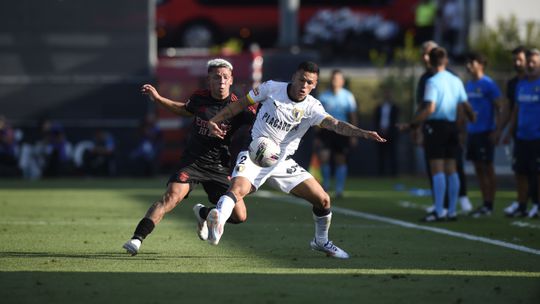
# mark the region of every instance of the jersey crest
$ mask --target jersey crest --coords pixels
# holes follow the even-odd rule
[[[304,111],[303,109],[293,108],[292,113],[293,116],[296,122],[300,121],[303,117],[304,115]]]

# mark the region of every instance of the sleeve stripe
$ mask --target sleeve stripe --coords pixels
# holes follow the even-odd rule
[[[251,104],[255,104],[256,103],[252,98],[249,93],[248,95],[247,93],[246,97]]]

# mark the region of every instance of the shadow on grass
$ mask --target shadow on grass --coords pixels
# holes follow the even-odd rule
[[[152,273],[54,272],[0,272],[0,278],[2,303],[249,303],[401,303],[405,299],[415,299],[414,303],[513,303],[538,303],[539,296],[537,281],[521,279],[515,290],[506,288],[507,278],[456,278],[385,275],[304,275],[292,274],[278,275],[274,274]]]
[[[53,259],[57,258],[60,259],[67,258],[72,259],[95,260],[133,260],[134,258],[124,253],[114,252],[92,253],[83,253],[79,254],[75,253],[67,254],[63,253],[41,252],[0,252],[0,258],[23,258],[27,259],[36,258],[49,258]],[[166,255],[156,252],[149,252],[145,251],[144,253],[137,256],[137,260],[165,260],[169,259],[173,260],[182,259],[215,259],[215,256],[175,255]],[[239,259],[239,256],[227,256],[220,255],[218,259]]]

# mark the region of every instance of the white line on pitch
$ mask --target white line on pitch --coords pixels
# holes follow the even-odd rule
[[[537,255],[540,255],[540,250],[502,241],[473,235],[465,233],[457,232],[446,229],[428,226],[420,225],[404,221],[391,218],[339,207],[333,206],[331,210],[335,213],[382,222],[413,229],[424,230],[432,232],[470,240],[489,244]],[[278,194],[268,191],[261,190],[256,192],[255,195],[266,198],[270,198],[298,205],[310,205],[305,200],[294,197]]]

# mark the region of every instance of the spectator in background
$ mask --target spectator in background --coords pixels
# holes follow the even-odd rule
[[[85,173],[92,175],[103,176],[114,176],[116,172],[115,151],[115,141],[112,135],[108,132],[102,129],[97,129],[94,135],[93,142],[93,146],[85,151],[83,157]]]
[[[423,123],[424,146],[426,155],[429,160],[432,176],[432,189],[435,200],[435,210],[423,218],[422,221],[433,222],[445,220],[457,220],[456,208],[459,192],[459,178],[457,172],[455,158],[459,144],[459,133],[456,121],[458,112],[463,108],[471,120],[475,120],[473,111],[468,104],[465,90],[460,79],[446,70],[448,59],[445,49],[437,47],[430,51],[429,56],[430,65],[435,73],[432,77],[427,80],[424,98],[424,107],[418,112],[410,123],[399,125],[400,131],[418,127]],[[448,188],[449,205],[447,214],[443,213],[444,197]]]
[[[467,127],[468,134],[467,143],[467,159],[473,162],[475,171],[482,195],[483,200],[483,204],[470,214],[474,217],[487,216],[491,215],[495,198],[496,184],[495,170],[493,164],[495,147],[500,139],[502,122],[500,114],[502,107],[501,92],[497,85],[484,71],[487,61],[483,55],[476,53],[472,53],[467,56],[466,65],[468,71],[473,78],[467,81],[465,86],[469,102],[477,115],[477,121],[473,123],[469,123]]]
[[[0,177],[18,177],[22,175],[22,173],[19,167],[19,146],[17,142],[15,131],[11,126],[5,117],[0,116]]]
[[[37,179],[43,176],[50,177],[56,177],[70,174],[74,172],[73,153],[73,147],[66,137],[63,126],[59,123],[45,119],[40,122],[40,127],[41,137],[36,143],[25,143],[20,145],[19,160],[18,162],[24,178],[31,179]]]
[[[319,153],[319,157],[321,165],[322,181],[323,188],[327,191],[331,188],[331,157],[334,161],[335,183],[335,194],[336,198],[342,198],[347,174],[347,159],[346,157],[350,147],[356,146],[358,138],[343,136],[328,130],[320,129],[318,133],[318,140],[316,140],[316,147],[320,147]],[[357,124],[357,105],[354,95],[348,90],[344,88],[345,82],[344,74],[339,70],[334,70],[331,75],[331,88],[323,92],[319,97],[319,99],[327,113],[339,120],[348,122],[356,127]]]
[[[463,26],[463,13],[461,9],[460,5],[457,0],[446,0],[442,2],[441,11],[441,24],[443,45],[447,48],[451,56],[455,56],[459,51],[460,46],[459,39],[460,32]]]
[[[507,82],[506,96],[508,101],[504,109],[504,126],[508,125],[511,121],[512,115],[516,102],[516,87],[518,82],[526,78],[527,67],[526,54],[526,48],[523,46],[517,46],[512,52],[512,56],[514,68],[516,75]],[[531,210],[531,217],[535,216],[534,209],[538,210],[539,194],[536,174],[528,174],[529,195],[530,199],[537,207],[533,207]],[[509,217],[521,217],[525,216],[526,206],[520,206],[518,202],[514,201],[509,206],[504,209],[505,214]],[[510,142],[510,138],[515,138],[515,134],[509,134],[503,142],[507,146]]]
[[[63,126],[60,123],[47,120],[42,122],[42,132],[43,138],[37,145],[37,155],[43,176],[50,177],[56,177],[69,174],[72,168],[72,147],[66,136]]]
[[[135,149],[131,152],[129,157],[132,164],[133,175],[152,176],[157,173],[159,164],[159,156],[162,146],[162,133],[159,127],[156,123],[154,115],[148,115],[142,123],[139,129],[140,136],[140,140]]]
[[[374,112],[375,122],[375,131],[380,135],[387,140],[387,143],[383,145],[377,145],[378,151],[378,173],[382,176],[388,172],[393,176],[397,175],[397,155],[396,155],[398,131],[396,125],[399,115],[399,108],[394,104],[393,99],[389,90],[384,90],[384,97],[381,103],[376,107]]]
[[[537,191],[536,195],[540,196],[538,192],[540,188],[540,161],[540,125],[540,50],[536,49],[526,51],[527,77],[519,81],[516,87],[515,103],[513,111],[513,116],[507,136],[515,135],[514,151],[513,158],[513,169],[515,173],[517,184],[517,194],[518,210],[519,214],[514,214],[523,216],[526,214],[527,202],[529,194],[529,175],[535,175],[537,179],[536,181]],[[538,200],[528,213],[529,218],[538,217]]]
[[[415,9],[415,22],[416,30],[415,41],[418,43],[429,40],[433,39],[434,27],[435,19],[437,11],[437,6],[435,0],[421,0],[418,4]]]

